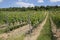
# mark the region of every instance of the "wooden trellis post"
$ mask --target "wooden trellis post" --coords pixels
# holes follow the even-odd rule
[[[31,28],[32,30],[31,23],[30,16],[32,15],[28,14],[28,19],[29,29],[30,31],[29,32],[31,37],[31,30],[32,32]]]

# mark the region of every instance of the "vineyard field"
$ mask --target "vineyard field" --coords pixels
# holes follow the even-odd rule
[[[36,10],[22,11],[0,11],[0,40],[58,40],[60,37],[60,11],[56,10],[52,10],[54,11],[49,10],[45,9],[47,10]],[[59,35],[59,36],[58,37],[58,35]]]

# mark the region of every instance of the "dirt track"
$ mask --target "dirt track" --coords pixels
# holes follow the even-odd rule
[[[13,37],[17,35],[21,35],[29,30],[29,25],[30,24],[26,25],[17,29],[12,31],[9,33],[0,34],[0,38],[7,39],[9,37]]]
[[[53,35],[53,40],[60,40],[60,29],[55,28],[57,27],[51,18],[50,17],[51,24]]]

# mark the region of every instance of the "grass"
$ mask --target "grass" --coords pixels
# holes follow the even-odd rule
[[[50,21],[48,20],[42,30],[40,35],[38,36],[37,40],[52,40],[52,35],[51,28]]]
[[[8,38],[7,40],[24,40],[25,35],[24,37],[24,35],[19,35],[17,36]]]

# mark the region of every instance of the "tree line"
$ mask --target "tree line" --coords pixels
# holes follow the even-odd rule
[[[0,8],[0,11],[23,11],[34,10],[36,11],[41,10],[60,10],[60,6],[45,6],[47,7],[43,6],[36,6],[34,7],[26,7],[28,8],[24,7],[16,7],[4,8]]]

